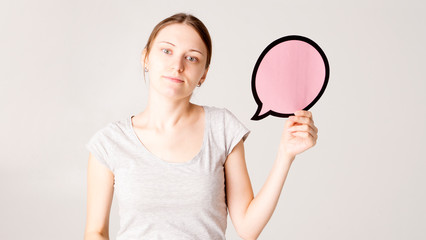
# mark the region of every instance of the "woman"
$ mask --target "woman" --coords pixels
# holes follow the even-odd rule
[[[300,111],[286,121],[282,135],[278,154],[270,174],[259,194],[254,198],[253,192],[245,162],[243,143],[250,132],[228,109],[209,106],[199,106],[191,103],[190,99],[195,88],[203,85],[208,71],[212,52],[210,36],[203,23],[194,16],[180,13],[161,21],[154,29],[142,53],[142,65],[149,78],[149,94],[147,108],[138,114],[109,124],[95,133],[86,146],[90,152],[88,167],[88,195],[85,239],[109,239],[109,215],[114,191],[118,199],[120,219],[120,228],[116,239],[225,239],[228,209],[234,226],[239,235],[244,239],[256,239],[269,220],[276,206],[289,169],[296,155],[315,145],[317,137],[317,131],[310,111]]]

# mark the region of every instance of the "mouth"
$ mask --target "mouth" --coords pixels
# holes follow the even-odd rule
[[[174,82],[179,83],[183,83],[184,81],[178,78],[173,77],[163,76],[165,78]]]

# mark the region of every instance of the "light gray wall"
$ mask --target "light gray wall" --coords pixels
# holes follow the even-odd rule
[[[88,155],[84,145],[95,131],[112,121],[142,111],[146,103],[147,94],[139,61],[141,52],[151,30],[158,21],[174,13],[182,11],[191,13],[203,20],[212,35],[214,48],[211,68],[206,82],[193,96],[194,103],[228,108],[253,131],[246,142],[246,159],[255,195],[259,191],[272,167],[285,119],[270,117],[260,121],[250,121],[257,107],[251,93],[251,74],[258,56],[269,43],[282,36],[293,34],[306,36],[316,41],[327,54],[331,71],[329,83],[324,95],[311,110],[320,133],[316,146],[298,156],[291,169],[275,212],[259,239],[425,239],[426,203],[425,125],[426,121],[424,72],[426,52],[425,3],[421,1],[239,1],[149,1],[75,0],[71,1],[43,0],[35,1],[11,0],[0,2],[0,149],[0,180],[1,198],[0,239],[83,239],[86,211],[86,171]],[[115,238],[118,225],[117,207],[114,201],[111,217],[111,238]],[[238,239],[229,216],[227,239]]]

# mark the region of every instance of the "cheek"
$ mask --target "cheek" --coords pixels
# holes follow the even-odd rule
[[[204,67],[200,69],[202,70],[199,71],[199,78],[202,78],[205,72],[205,68]]]
[[[165,65],[166,65],[167,58],[166,58],[160,54],[152,52],[151,52],[149,56],[149,62],[148,60],[149,66],[156,68],[160,68]]]

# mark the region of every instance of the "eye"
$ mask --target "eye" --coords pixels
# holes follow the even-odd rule
[[[162,49],[162,52],[166,54],[170,54],[172,52],[170,50],[166,49]]]
[[[192,62],[195,62],[199,59],[189,56],[187,57],[186,58],[186,59]]]

